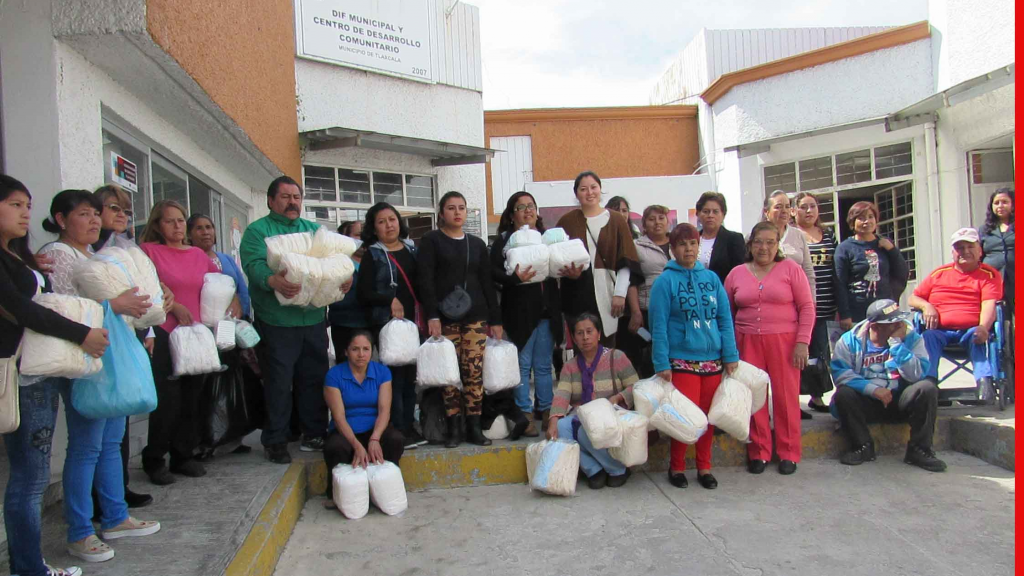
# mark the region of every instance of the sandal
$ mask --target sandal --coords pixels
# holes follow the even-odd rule
[[[95,563],[108,561],[114,557],[115,553],[113,549],[102,541],[94,534],[79,541],[67,544],[67,551],[70,555],[85,561]]]

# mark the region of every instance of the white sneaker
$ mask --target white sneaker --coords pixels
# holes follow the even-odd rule
[[[82,540],[67,545],[67,551],[70,555],[88,562],[104,562],[114,558],[115,552],[111,547],[104,543],[94,534],[89,536]]]
[[[119,525],[113,528],[102,531],[102,536],[104,540],[111,540],[126,537],[136,537],[149,535],[158,532],[161,528],[160,523],[155,521],[144,521],[129,517]]]
[[[82,576],[82,570],[76,566],[72,566],[65,568],[55,568],[50,566],[44,562],[44,565],[47,570],[47,576]]]

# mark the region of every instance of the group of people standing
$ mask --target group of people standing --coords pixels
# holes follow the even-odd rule
[[[251,318],[261,337],[257,355],[266,408],[261,440],[268,461],[290,463],[289,442],[300,441],[300,451],[322,451],[327,464],[393,461],[426,441],[414,424],[417,402],[415,366],[386,366],[371,359],[382,329],[393,318],[415,320],[423,337],[443,337],[456,346],[462,386],[442,389],[445,446],[492,443],[484,434],[483,360],[487,338],[510,339],[519,350],[520,384],[510,395],[526,422],[513,436],[572,437],[581,444],[581,466],[592,488],[625,485],[630,470],[590,443],[572,410],[599,397],[632,408],[632,384],[657,374],[707,412],[722,378],[743,360],[769,372],[773,424],[766,406],[751,417],[748,471],[761,474],[775,451],[781,474],[793,474],[801,457],[799,394],[809,394],[811,410],[830,411],[821,396],[832,388],[827,322],[838,320],[846,330],[867,320],[871,336],[862,346],[903,337],[909,350],[919,343],[902,331],[885,329],[908,279],[908,265],[893,241],[877,236],[879,209],[869,202],[856,202],[846,217],[852,235],[839,244],[819,219],[816,197],[775,192],[765,200],[763,216],[747,237],[725,228],[726,198],[717,192],[703,193],[696,205],[700,228],[685,222],[669,228],[670,209],[656,204],[643,209],[640,229],[632,224],[627,200],[617,197],[602,206],[601,177],[587,170],[573,181],[579,207],[561,216],[556,225],[588,249],[589,267],[568,266],[541,282],[530,282],[537,272],[530,268],[505,271],[505,251],[512,232],[524,227],[546,231],[534,196],[521,191],[508,198],[493,245],[463,231],[468,205],[462,193],[448,192],[438,202],[437,228],[413,244],[399,210],[383,201],[370,208],[363,222],[348,223],[339,231],[359,239],[355,274],[329,309],[281,305],[278,296],[294,297],[302,287],[267,265],[267,237],[316,230],[318,225],[302,218],[303,187],[285,175],[267,187],[269,215],[250,224],[241,239],[240,262],[216,250],[214,221],[171,200],[158,201],[149,215],[138,246],[153,262],[162,285],[167,322],[138,334],[138,345],[148,350],[158,399],[141,462],[151,482],[161,485],[206,474],[197,429],[204,375],[172,379],[169,332],[198,320],[204,274],[218,272],[235,278],[237,292],[228,311],[233,318]],[[25,378],[19,387],[21,427],[4,437],[12,472],[4,502],[12,569],[19,574],[81,574],[77,568],[55,569],[44,564],[40,551],[40,508],[49,473],[49,450],[60,396],[64,396],[70,433],[64,484],[69,553],[91,562],[115,556],[106,540],[156,533],[160,524],[131,518],[127,508],[147,505],[153,498],[127,490],[126,418],[91,420],[77,414],[69,400],[70,380]],[[42,290],[77,295],[71,274],[75,263],[108,246],[132,247],[130,197],[112,185],[95,191],[67,190],[55,195],[43,228],[59,236],[36,254],[28,247],[31,195],[21,182],[0,174],[0,358],[13,358],[25,328],[75,343],[93,357],[127,352],[108,350],[107,331],[77,324],[32,301]],[[978,245],[1013,290],[1013,191],[995,193]],[[707,489],[718,487],[711,470],[712,429],[696,443],[697,481]],[[116,314],[140,318],[154,303],[133,289],[108,302]],[[669,481],[685,488],[685,444],[672,441]],[[929,445],[920,445],[914,464],[935,468]],[[329,332],[339,363],[329,370]]]

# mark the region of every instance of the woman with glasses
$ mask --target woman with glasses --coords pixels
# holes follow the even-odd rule
[[[831,228],[821,226],[818,202],[814,195],[802,191],[796,197],[796,224],[806,237],[815,279],[815,298],[816,318],[811,340],[809,366],[804,370],[801,380],[801,394],[811,395],[808,406],[816,412],[829,413],[829,407],[822,399],[822,395],[832,389],[832,385],[828,367],[831,359],[829,349],[827,322],[837,318],[837,308],[835,294],[835,272],[834,259],[836,244]],[[806,420],[810,418],[810,414],[804,412]]]
[[[538,273],[529,267],[524,270],[517,267],[510,275],[504,268],[506,247],[512,234],[524,225],[543,233],[545,229],[534,199],[529,193],[522,191],[511,196],[498,224],[498,236],[491,248],[491,270],[501,295],[502,322],[506,332],[519,351],[520,385],[514,389],[513,395],[517,406],[526,416],[528,423],[524,431],[513,430],[512,440],[521,435],[536,437],[541,433],[536,422],[546,423],[550,412],[553,395],[553,377],[552,366],[554,345],[563,338],[560,295],[557,278],[550,278],[533,284],[529,281]],[[535,388],[534,401],[530,399],[531,372]]]
[[[801,457],[801,419],[799,405],[800,372],[807,364],[810,338],[814,322],[814,307],[813,296],[802,268],[783,255],[779,248],[783,236],[772,222],[761,222],[754,226],[748,241],[749,256],[745,265],[735,268],[726,279],[725,289],[732,306],[737,345],[741,359],[767,372],[771,380],[770,384],[774,423],[775,449],[781,460],[778,470],[780,474],[793,474]],[[754,474],[763,473],[772,455],[772,430],[769,426],[768,403],[752,416],[748,449],[748,470]]]
[[[700,245],[698,260],[706,268],[716,273],[722,283],[733,269],[742,264],[746,255],[746,248],[742,234],[727,230],[723,224],[727,211],[726,197],[718,192],[709,191],[702,194],[696,204],[697,215],[701,225]]]

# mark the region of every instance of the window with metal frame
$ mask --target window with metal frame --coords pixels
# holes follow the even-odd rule
[[[900,250],[908,264],[910,271],[910,281],[916,280],[916,247],[915,230],[913,214],[913,182],[908,182],[875,192],[874,198],[879,211],[879,221],[877,231],[877,236],[891,239]]]
[[[368,207],[378,202],[387,202],[395,206],[431,210],[435,205],[435,179],[431,176],[372,170],[310,165],[303,165],[304,178],[305,200],[312,207],[323,208],[320,204],[339,204],[360,205]]]
[[[764,169],[764,188],[766,196],[777,190],[781,190],[788,193],[793,193],[797,192],[796,162],[789,163],[766,167]]]
[[[875,179],[882,179],[912,174],[912,147],[910,142],[895,144],[873,148]]]
[[[798,174],[799,178],[798,183],[799,190],[806,191],[827,188],[834,185],[833,170],[833,158],[830,156],[798,161]]]
[[[836,185],[846,185],[869,181],[872,179],[871,149],[865,149],[857,151],[835,155],[836,177]]]

